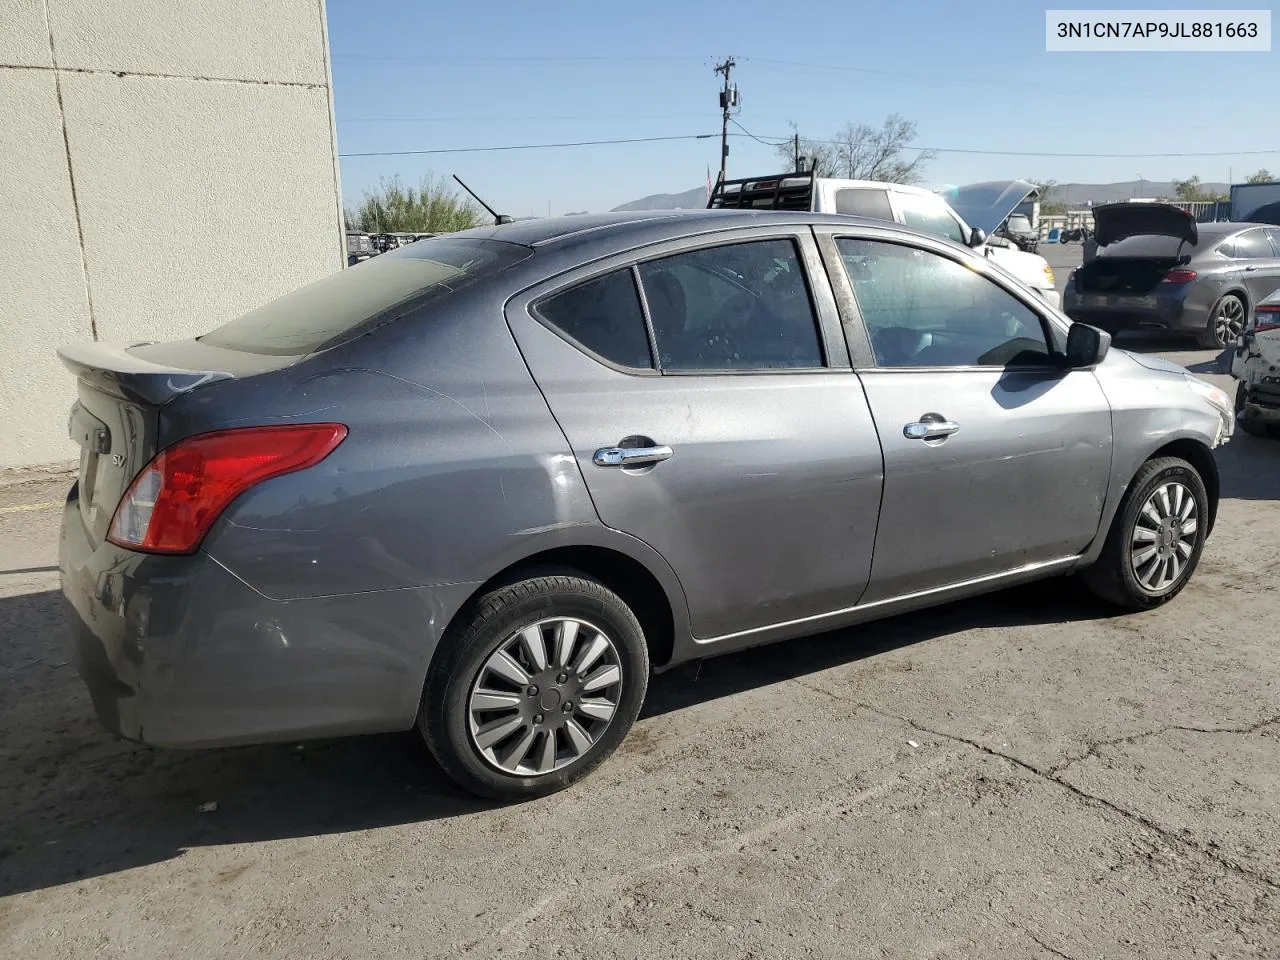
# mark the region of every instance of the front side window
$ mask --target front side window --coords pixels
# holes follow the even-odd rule
[[[879,367],[920,367],[1046,365],[1051,354],[1040,318],[1022,302],[976,270],[948,258],[918,248],[881,241],[841,238],[835,241],[847,270]]]
[[[923,232],[964,245],[965,241],[959,223],[948,207],[940,199],[930,196],[899,193],[897,197],[905,225]]]
[[[660,367],[665,371],[736,369],[816,368],[824,366],[816,317],[796,244],[790,239],[780,239],[733,244],[697,250],[643,263],[638,267],[653,327]]]
[[[631,269],[623,268],[553,295],[537,304],[536,313],[549,325],[597,356],[617,365],[636,368],[652,368],[653,364],[643,314]]]

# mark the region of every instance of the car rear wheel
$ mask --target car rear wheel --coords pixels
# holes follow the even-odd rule
[[[1149,461],[1139,470],[1117,512],[1098,561],[1084,572],[1083,581],[1099,596],[1128,610],[1148,609],[1167,602],[1183,589],[1198,565],[1208,529],[1208,498],[1203,480],[1191,464],[1179,458],[1166,457]]]
[[[647,648],[640,624],[626,604],[603,584],[581,574],[556,572],[532,576],[497,588],[481,596],[445,635],[428,675],[417,724],[439,765],[461,786],[480,795],[504,801],[553,793],[584,777],[614,751],[636,719],[647,688],[649,669]]]
[[[1215,347],[1221,349],[1234,342],[1243,332],[1246,318],[1246,310],[1243,300],[1235,294],[1225,294],[1214,306],[1210,313],[1206,328],[1199,336],[1200,345],[1209,348]]]

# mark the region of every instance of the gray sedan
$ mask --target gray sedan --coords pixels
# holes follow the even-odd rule
[[[1197,223],[1189,213],[1167,204],[1131,202],[1095,207],[1096,238],[1100,248],[1096,258],[1070,274],[1064,293],[1063,310],[1072,318],[1112,332],[1135,329],[1153,329],[1193,335],[1202,346],[1222,348],[1241,335],[1252,307],[1280,288],[1280,228],[1248,223]]]
[[[103,724],[124,737],[167,746],[206,746],[418,728],[445,770],[469,790],[505,799],[552,792],[582,777],[615,750],[640,710],[651,672],[696,658],[854,624],[1042,577],[1074,574],[1120,609],[1139,610],[1170,601],[1192,577],[1219,506],[1214,449],[1232,433],[1231,400],[1176,365],[1110,348],[1106,333],[1067,320],[983,256],[893,224],[810,214],[706,211],[528,221],[425,240],[304,288],[192,340],[114,348],[92,343],[59,351],[79,383],[69,427],[83,454],[63,519],[59,561],[78,665]]]

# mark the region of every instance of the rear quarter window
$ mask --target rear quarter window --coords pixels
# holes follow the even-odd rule
[[[531,248],[502,241],[454,238],[440,238],[418,242],[335,273],[240,316],[199,338],[201,342],[228,349],[267,355],[302,356],[335,344],[482,280],[493,277],[533,254]]]

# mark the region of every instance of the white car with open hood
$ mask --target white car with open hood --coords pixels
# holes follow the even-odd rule
[[[733,208],[795,210],[844,214],[896,222],[978,250],[1019,281],[1029,287],[1056,308],[1061,305],[1052,269],[1043,257],[988,238],[1024,201],[1038,197],[1038,187],[1026,181],[993,181],[952,188],[944,196],[919,187],[887,182],[818,177],[812,170],[718,182],[707,205],[712,208]]]

